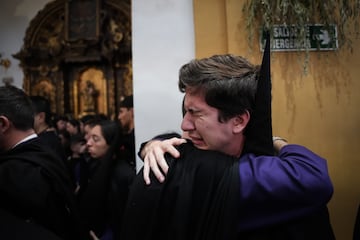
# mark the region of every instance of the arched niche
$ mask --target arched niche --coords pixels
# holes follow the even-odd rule
[[[112,117],[116,116],[120,99],[124,96],[132,94],[132,78],[131,27],[131,5],[130,0],[56,0],[47,4],[31,21],[26,31],[22,48],[14,57],[20,60],[20,65],[24,73],[24,90],[31,95],[43,95],[51,101],[53,113],[66,114],[75,117],[79,117],[88,113],[101,113]],[[94,85],[97,94],[93,96],[94,108],[90,110],[84,96],[87,81]],[[89,74],[94,73],[94,77]]]

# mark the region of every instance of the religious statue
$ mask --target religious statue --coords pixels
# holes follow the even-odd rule
[[[86,85],[85,87],[81,93],[83,99],[84,105],[84,112],[89,113],[95,113],[97,110],[97,98],[99,93],[97,89],[95,87],[94,83],[89,80],[86,81]]]

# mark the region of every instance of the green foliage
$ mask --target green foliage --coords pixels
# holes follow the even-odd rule
[[[249,43],[253,41],[254,32],[262,28],[271,29],[273,25],[283,24],[284,25],[295,25],[299,33],[296,40],[300,42],[304,42],[306,37],[305,28],[306,24],[337,24],[339,47],[346,46],[352,51],[352,43],[350,37],[354,34],[359,34],[359,24],[360,0],[247,0],[243,7],[243,12],[246,22],[246,28],[249,34]]]

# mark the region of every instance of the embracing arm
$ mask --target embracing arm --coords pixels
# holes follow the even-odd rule
[[[144,160],[143,175],[144,180],[147,185],[151,184],[150,183],[150,169],[154,173],[155,177],[161,182],[163,182],[167,173],[168,169],[168,165],[164,157],[165,153],[169,153],[171,155],[175,158],[177,158],[181,155],[175,147],[181,144],[186,142],[186,140],[181,138],[180,134],[174,133],[165,134],[159,135],[155,137],[151,140],[147,142],[142,143],[138,154],[140,158]]]
[[[239,205],[241,210],[240,215],[239,230],[245,230],[285,221],[307,215],[326,205],[333,193],[333,187],[328,172],[326,160],[304,147],[299,145],[289,144],[281,138],[274,138],[274,150],[280,155],[276,156],[256,156],[252,154],[247,154],[241,157],[239,165],[240,187],[240,194]],[[146,163],[148,168],[144,167],[144,180],[150,184],[149,177],[150,168],[161,182],[164,180],[164,176],[159,169],[158,164],[165,174],[168,168],[164,157],[165,151],[178,158],[178,152],[174,146],[181,144],[184,139],[174,138],[166,140],[153,140],[148,142],[146,151],[144,151],[144,166]]]
[[[176,133],[167,133],[159,135],[148,141],[141,144],[140,149],[137,155],[144,161],[143,176],[145,182],[148,186],[151,183],[150,178],[150,172],[151,170],[159,182],[163,182],[168,171],[168,165],[164,157],[165,153],[168,153],[175,158],[178,158],[180,155],[176,147],[187,141],[178,134]],[[274,137],[273,142],[274,150],[278,153],[283,146],[287,145],[287,141],[280,137]]]
[[[333,193],[333,186],[329,176],[326,160],[304,147],[298,145],[282,143],[279,141],[282,146],[278,156],[255,156],[251,154],[247,154],[240,159],[239,169],[240,181],[240,206],[241,210],[240,229],[246,229],[289,220],[295,218],[307,215],[326,205],[331,198]],[[277,141],[274,141],[275,146]]]

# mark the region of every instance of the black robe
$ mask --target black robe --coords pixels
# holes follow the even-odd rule
[[[26,239],[47,240],[61,240],[59,237],[45,228],[37,224],[32,222],[28,222],[11,214],[7,212],[0,208],[0,234],[2,240],[22,240]]]
[[[46,149],[39,138],[35,138],[20,144],[14,148],[0,155],[0,203],[2,208],[12,214],[26,221],[33,222],[42,226],[53,232],[64,239],[82,239],[84,233],[80,223],[74,195],[72,191],[70,178],[67,171],[61,161],[53,152]]]
[[[124,159],[109,157],[113,155],[108,153],[103,159],[92,159],[92,163],[96,164],[92,172],[89,176],[89,182],[85,187],[81,185],[78,197],[78,202],[82,220],[85,224],[87,229],[90,229],[99,237],[103,236],[107,230],[111,230],[113,235],[113,239],[119,239],[118,226],[121,225],[121,221],[128,195],[130,185],[134,179],[135,173],[132,166]]]
[[[121,239],[152,239],[156,240],[165,239],[236,239],[237,232],[236,228],[238,216],[237,208],[239,180],[238,164],[236,159],[226,156],[221,153],[196,149],[191,143],[180,145],[179,149],[182,159],[173,159],[167,155],[170,167],[164,184],[159,184],[152,175],[152,183],[149,187],[144,184],[142,173],[138,174],[130,191],[128,204],[123,219]]]
[[[44,145],[49,147],[50,150],[55,152],[64,163],[66,159],[66,157],[65,150],[58,135],[57,135],[56,131],[51,130],[49,131],[44,131],[39,134],[38,135],[38,136]]]
[[[120,141],[120,153],[122,157],[122,159],[126,160],[133,168],[135,174],[136,170],[136,163],[135,144],[135,137],[134,128],[130,133],[124,134],[121,136]]]

